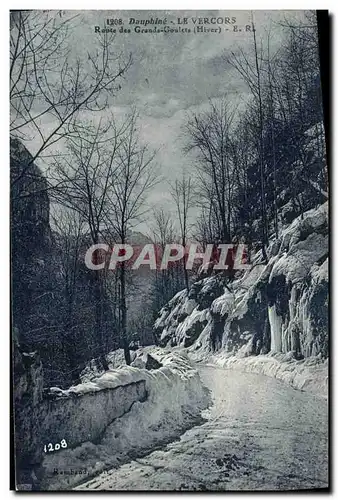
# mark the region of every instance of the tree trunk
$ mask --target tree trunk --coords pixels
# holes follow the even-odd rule
[[[183,269],[185,285],[188,291],[189,291],[189,279],[188,272],[186,268],[187,259],[186,252],[186,237],[184,232],[182,240],[182,244],[184,248],[184,254],[182,264],[183,262]]]
[[[109,369],[108,364],[106,358],[105,341],[104,334],[102,326],[102,301],[101,280],[101,276],[100,271],[94,271],[94,284],[95,306],[95,330],[96,334],[95,336],[99,344],[99,360],[104,370],[106,371]]]
[[[126,364],[129,365],[131,364],[131,360],[129,347],[129,343],[127,337],[127,317],[126,294],[126,288],[125,263],[121,262],[120,274],[121,294],[121,301],[120,305],[121,313],[121,332],[122,342],[124,353]]]
[[[270,109],[271,133],[272,148],[273,166],[273,205],[274,223],[274,227],[276,238],[277,240],[279,235],[278,228],[278,220],[277,197],[277,193],[276,170],[276,164],[275,141],[274,118],[274,101],[272,84],[271,77],[270,52],[268,54],[268,71],[269,87]],[[269,44],[268,46],[268,50],[269,51]]]

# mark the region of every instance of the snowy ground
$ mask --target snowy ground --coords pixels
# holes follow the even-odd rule
[[[328,418],[326,401],[311,394],[293,389],[280,381],[266,376],[200,365],[199,372],[204,383],[212,391],[214,403],[209,409],[204,411],[205,422],[184,433],[179,440],[149,454],[118,467],[108,470],[77,488],[84,490],[262,490],[325,488],[328,484]]]
[[[193,360],[205,364],[209,364],[227,369],[266,375],[280,380],[294,388],[314,394],[320,397],[327,398],[329,387],[328,367],[329,359],[323,359],[320,355],[307,358],[300,360],[296,360],[291,353],[269,353],[265,355],[249,356],[242,356],[240,351],[234,356],[230,356],[226,353],[222,351],[212,355],[209,353],[200,357],[199,353],[187,350],[189,357]]]
[[[148,370],[125,366],[118,369],[112,369],[98,377],[62,392],[73,394],[84,394],[92,390],[92,398],[88,404],[95,405],[95,394],[98,389],[107,389],[145,379],[147,398],[144,402],[136,401],[132,406],[129,412],[118,418],[105,428],[100,439],[95,443],[87,441],[73,449],[69,448],[56,453],[46,455],[43,463],[44,471],[44,480],[43,487],[50,490],[69,489],[75,486],[83,476],[71,474],[71,471],[85,469],[87,475],[94,476],[103,470],[130,461],[132,457],[139,456],[171,441],[201,420],[201,412],[210,405],[211,401],[208,389],[202,383],[198,372],[184,353],[173,353],[160,348],[153,347],[143,350],[151,353],[163,366],[156,370]],[[56,468],[59,474],[53,474]],[[86,376],[91,378],[89,371]]]

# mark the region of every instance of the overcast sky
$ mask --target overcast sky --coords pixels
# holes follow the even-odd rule
[[[142,129],[141,136],[150,146],[158,151],[157,160],[161,173],[171,181],[180,175],[183,169],[191,170],[193,166],[193,156],[183,156],[184,139],[182,135],[182,128],[189,112],[197,111],[206,107],[209,99],[227,99],[237,106],[248,97],[248,90],[239,76],[225,63],[224,56],[230,51],[241,47],[248,52],[252,51],[253,39],[252,34],[244,31],[245,25],[251,24],[251,11],[87,11],[82,11],[75,21],[69,43],[74,55],[84,53],[91,47],[95,47],[100,36],[94,33],[94,25],[104,27],[106,18],[123,18],[126,28],[130,17],[137,19],[165,18],[176,23],[178,17],[189,18],[189,27],[193,28],[191,17],[236,17],[236,24],[243,29],[242,32],[203,33],[145,34],[117,34],[114,42],[115,52],[132,53],[133,63],[127,74],[121,90],[112,101],[110,110],[119,116],[129,112],[131,106],[136,106],[140,113]],[[280,47],[283,37],[283,30],[278,23],[286,17],[293,18],[302,16],[302,12],[292,11],[254,11],[253,15],[257,33],[258,42],[264,42],[267,32],[271,29],[271,44],[272,52]],[[161,183],[152,191],[149,202],[156,205],[161,204],[170,209],[168,202],[168,188],[165,183]],[[67,11],[62,16],[72,16],[75,12]],[[146,226],[142,224],[139,229],[146,230]],[[34,149],[34,144],[27,145],[30,149]]]

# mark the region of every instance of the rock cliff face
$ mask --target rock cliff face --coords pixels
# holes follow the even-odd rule
[[[12,201],[15,208],[12,213],[12,221],[18,225],[22,224],[22,228],[27,236],[35,236],[40,244],[48,243],[50,234],[49,223],[49,200],[47,188],[47,181],[33,161],[33,157],[21,142],[17,139],[11,139],[10,144],[11,189]]]
[[[193,284],[189,292],[185,290],[178,293],[161,311],[155,325],[155,332],[161,345],[180,346],[188,347],[192,350],[211,352],[221,350],[231,355],[244,356],[263,354],[270,352],[292,352],[296,358],[321,355],[325,359],[328,355],[328,205],[325,203],[296,218],[288,227],[283,230],[279,239],[271,242],[268,248],[268,264],[264,263],[260,251],[254,256],[252,266],[230,283],[220,274],[204,279]]]
[[[28,350],[30,350],[29,337],[26,333],[35,326],[34,322],[37,316],[36,303],[37,297],[42,294],[41,289],[41,281],[45,281],[45,274],[51,273],[45,258],[50,254],[50,249],[52,245],[52,235],[49,223],[49,200],[46,180],[36,165],[32,161],[32,156],[19,140],[11,138],[10,147],[11,189],[11,250],[12,272],[12,306],[13,322],[19,333],[20,341],[27,344]]]
[[[12,139],[10,144],[11,164],[11,254],[12,298],[12,320],[20,346],[26,352],[37,352],[43,364],[46,386],[59,385],[66,387],[75,382],[80,371],[91,358],[98,341],[95,330],[95,304],[93,300],[93,281],[76,246],[75,239],[65,226],[64,234],[52,230],[50,224],[50,204],[48,183],[42,172],[33,161],[33,157],[19,140]],[[107,297],[102,297],[103,305],[102,310],[106,311],[104,324],[108,349],[114,342],[112,332],[112,317]],[[83,234],[82,245],[87,248],[86,238]],[[70,268],[73,277],[70,281]]]
[[[41,361],[36,353],[26,353],[22,351],[16,341],[13,343],[13,374],[14,392],[13,397],[14,409],[14,435],[16,479],[16,484],[32,484],[33,480],[32,475],[32,471],[35,465],[41,462],[42,456],[41,448],[39,445],[40,423],[38,420],[39,407],[43,398],[43,371]]]

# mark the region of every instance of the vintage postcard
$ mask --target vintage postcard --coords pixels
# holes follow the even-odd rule
[[[19,491],[276,491],[324,490],[329,488],[329,439],[328,396],[329,385],[328,172],[326,143],[328,134],[323,102],[326,65],[322,55],[324,11],[191,11],[16,10],[10,12],[11,317],[13,424],[13,488]]]

